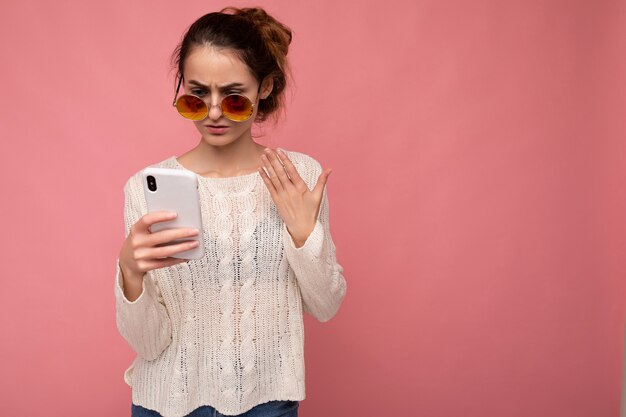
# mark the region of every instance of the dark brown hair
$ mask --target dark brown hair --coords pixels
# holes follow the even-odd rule
[[[259,101],[257,115],[255,121],[263,123],[272,113],[277,121],[278,110],[284,110],[284,96],[289,70],[286,57],[292,38],[292,33],[290,29],[265,12],[262,8],[257,7],[249,8],[241,8],[227,7],[218,12],[209,13],[199,18],[188,28],[181,41],[172,54],[172,66],[177,69],[175,84],[183,77],[185,60],[193,48],[200,46],[209,46],[220,48],[231,49],[250,69],[260,84],[267,76],[273,79],[273,89],[269,96]]]

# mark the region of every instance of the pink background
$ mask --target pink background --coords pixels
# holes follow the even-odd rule
[[[624,1],[297,1],[219,2],[85,1],[39,2],[16,0],[0,4],[3,96],[0,107],[3,240],[1,270],[0,416],[130,416],[130,391],[122,374],[135,355],[116,330],[113,289],[114,266],[123,238],[123,184],[130,175],[149,164],[186,151],[197,143],[199,133],[171,107],[175,87],[168,59],[187,26],[203,14],[226,5],[261,5],[293,29],[294,35],[290,57],[296,81],[286,118],[278,128],[265,127],[260,143],[308,153],[333,170],[328,182],[333,237],[349,288],[338,316],[323,324],[305,316],[307,399],[300,404],[301,416],[403,415],[436,417],[566,416],[610,417],[619,414],[624,346],[625,313],[626,109],[626,9]]]

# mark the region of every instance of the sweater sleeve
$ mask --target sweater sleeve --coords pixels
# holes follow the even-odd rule
[[[326,187],[325,186],[316,225],[302,247],[297,248],[283,221],[283,227],[285,254],[289,263],[295,274],[301,294],[303,302],[304,311],[312,315],[320,322],[325,322],[331,319],[337,312],[342,302],[346,292],[346,282],[343,275],[344,268],[336,261],[336,249],[329,230],[329,206]],[[315,180],[321,172],[321,166],[316,164]]]
[[[125,296],[123,290],[123,277],[118,258],[116,264],[116,269],[114,290],[116,301],[116,323],[118,330],[122,336],[139,356],[147,360],[155,360],[171,342],[171,322],[157,283],[152,276],[152,271],[148,271],[144,276],[142,286],[142,294],[134,301],[129,301]],[[130,185],[132,178],[126,184],[124,188],[125,199],[124,210],[125,236],[128,236],[131,226],[138,221],[142,214],[137,195]]]

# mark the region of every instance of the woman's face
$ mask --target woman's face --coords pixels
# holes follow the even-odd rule
[[[212,104],[207,118],[200,121],[193,121],[206,143],[215,146],[222,146],[230,144],[243,137],[250,137],[250,130],[257,113],[259,99],[269,95],[269,91],[262,90],[257,98],[258,83],[245,63],[238,58],[231,50],[202,47],[196,47],[190,53],[185,61],[184,74],[184,89],[186,93],[197,95],[208,103]],[[241,122],[234,122],[224,116],[219,105],[223,97],[235,93],[244,95],[254,103],[254,113],[248,120]],[[208,126],[225,126],[225,129],[212,129]]]

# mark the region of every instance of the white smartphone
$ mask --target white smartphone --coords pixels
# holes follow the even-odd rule
[[[182,259],[201,259],[204,255],[202,218],[198,187],[197,175],[189,171],[176,169],[149,167],[142,171],[142,181],[148,212],[161,211],[173,211],[177,213],[177,217],[173,220],[158,222],[150,226],[150,231],[154,233],[161,230],[182,227],[199,229],[199,235],[174,240],[157,246],[165,246],[195,240],[199,243],[197,247],[170,255],[172,257]]]

